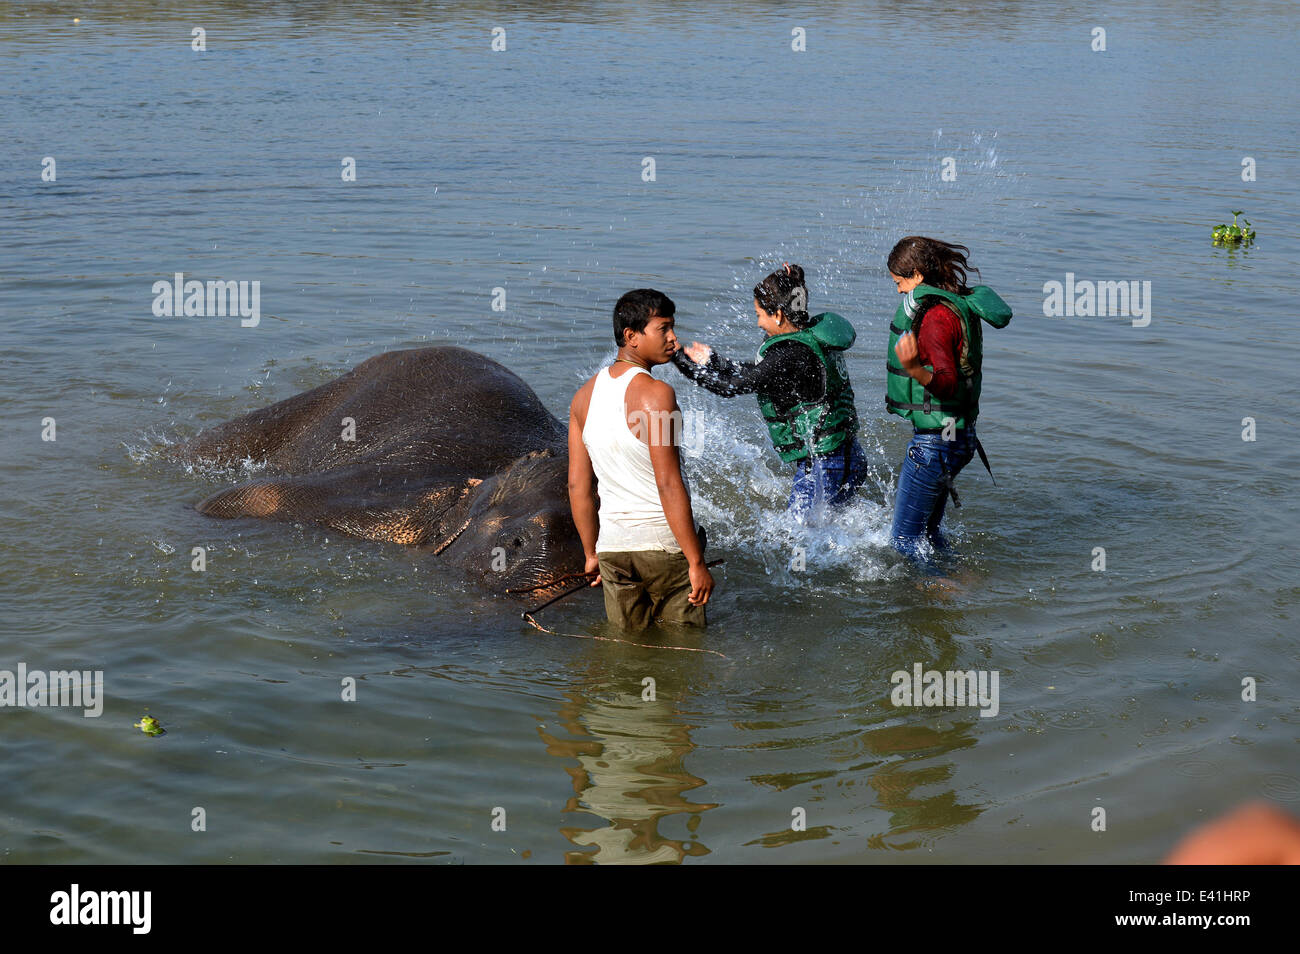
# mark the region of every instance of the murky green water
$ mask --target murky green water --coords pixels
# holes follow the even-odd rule
[[[1190,825],[1253,795],[1297,807],[1295,468],[1297,155],[1291,3],[981,4],[977,14],[937,17],[923,4],[833,5],[808,15],[780,4],[621,5],[291,4],[7,4],[0,13],[0,154],[4,487],[0,549],[0,669],[103,669],[106,699],[99,719],[69,708],[0,708],[0,858],[10,862],[679,862],[1133,862],[1157,860]],[[840,525],[809,531],[782,514],[789,481],[766,442],[752,399],[717,400],[661,368],[702,423],[687,464],[713,556],[725,557],[705,645],[726,658],[540,634],[424,557],[304,526],[206,520],[191,505],[239,474],[186,471],[160,453],[167,442],[327,380],[372,354],[402,346],[452,342],[486,353],[521,375],[558,416],[579,384],[612,356],[608,311],[622,290],[652,284],[677,300],[679,331],[739,357],[758,345],[747,289],[783,259],[809,270],[813,307],[845,314],[860,332],[849,360],[877,480]],[[1008,330],[988,333],[981,429],[998,485],[974,465],[961,477],[962,590],[945,600],[923,591],[885,543],[905,425],[883,415],[883,351],[896,296],[883,267],[890,246],[912,232],[958,240],[1018,314]],[[153,317],[151,285],[175,274],[261,282],[261,320]],[[999,672],[999,714],[892,706],[890,674],[924,668]],[[1043,284],[1076,279],[1151,282],[1152,318],[1043,316]],[[599,599],[584,594],[541,615],[558,632],[606,636]],[[1242,208],[1260,235],[1248,252],[1212,248],[1209,231]],[[131,726],[148,710],[169,730],[153,740]],[[207,548],[207,571],[190,570],[194,546]],[[356,159],[357,182],[341,181],[342,157]],[[506,28],[507,50],[491,51],[492,27]],[[1258,679],[1258,700],[1242,701],[1243,678]],[[790,50],[793,28],[806,30],[807,52]],[[206,29],[206,52],[191,50],[192,28]]]

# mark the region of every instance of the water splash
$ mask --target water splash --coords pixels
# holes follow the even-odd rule
[[[699,389],[677,387],[684,420],[683,456],[696,519],[709,530],[710,546],[735,552],[757,563],[774,584],[800,588],[811,580],[831,588],[895,577],[901,568],[889,542],[894,481],[879,438],[867,428],[858,436],[870,463],[869,475],[851,504],[835,511],[820,501],[802,520],[786,511],[795,465],[782,463],[765,441],[765,430],[752,398],[744,396],[732,402]]]

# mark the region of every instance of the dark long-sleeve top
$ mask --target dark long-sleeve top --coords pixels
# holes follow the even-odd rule
[[[674,364],[690,379],[714,393],[726,397],[756,392],[760,400],[769,398],[778,414],[784,414],[801,403],[819,400],[824,397],[826,384],[824,370],[819,360],[808,346],[795,340],[774,343],[757,363],[728,360],[712,350],[707,364],[696,364],[680,350],[674,357]]]

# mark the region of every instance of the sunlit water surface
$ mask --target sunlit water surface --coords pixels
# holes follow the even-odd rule
[[[0,164],[5,506],[0,514],[0,667],[103,669],[107,700],[98,720],[71,709],[0,710],[0,858],[12,862],[804,862],[1156,861],[1190,825],[1254,795],[1297,807],[1295,488],[1297,129],[1292,3],[985,4],[942,19],[916,4],[637,4],[456,5],[86,3],[75,26],[66,4],[11,3],[0,12]],[[484,352],[522,376],[561,420],[574,389],[613,356],[609,309],[624,289],[654,285],[677,300],[679,334],[744,358],[759,344],[748,289],[784,259],[808,269],[813,309],[843,313],[859,331],[849,362],[874,475],[856,505],[830,526],[798,527],[783,512],[790,476],[769,449],[753,398],[717,399],[664,368],[692,422],[686,463],[719,581],[706,636],[665,632],[650,638],[718,651],[718,656],[540,633],[424,556],[303,526],[204,519],[192,504],[247,473],[182,468],[163,451],[202,428],[319,384],[382,350],[449,342]],[[926,591],[886,543],[906,425],[883,414],[883,351],[897,298],[883,265],[892,243],[912,232],[959,240],[1018,315],[1006,331],[987,331],[982,435],[998,484],[975,463],[959,480],[964,506],[948,517],[961,554],[953,593]],[[175,274],[261,282],[261,322],[152,316],[152,282]],[[914,666],[999,672],[1000,712],[892,706],[890,674]],[[1042,285],[1070,273],[1081,279],[1151,281],[1152,319],[1044,317]],[[609,637],[598,596],[582,593],[540,614],[546,627],[568,634]],[[1241,208],[1260,234],[1248,251],[1212,248],[1208,232]],[[148,711],[168,729],[152,740],[131,725]],[[507,51],[490,51],[492,26],[507,28]],[[57,181],[40,181],[42,157],[56,157]],[[792,28],[806,29],[807,53],[790,51]],[[1241,181],[1243,156],[1258,161],[1258,181]],[[1107,51],[1091,50],[1093,25],[1107,29]],[[190,49],[192,27],[206,29],[207,52]],[[343,156],[356,159],[357,182],[341,181]],[[207,571],[191,571],[193,547],[206,547]],[[1258,700],[1242,701],[1243,678],[1258,679]],[[57,441],[39,439],[45,417],[57,419]]]

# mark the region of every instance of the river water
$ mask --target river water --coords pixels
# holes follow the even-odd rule
[[[1160,859],[1189,827],[1253,796],[1300,808],[1295,471],[1298,126],[1293,73],[1296,8],[1291,2],[982,3],[960,16],[915,4],[641,3],[86,3],[7,3],[0,11],[4,499],[0,540],[0,669],[103,670],[103,712],[17,706],[0,710],[0,858],[8,862],[1146,862]],[[663,367],[692,423],[686,465],[719,580],[706,636],[674,638],[725,657],[541,633],[425,556],[304,526],[202,518],[192,504],[245,474],[181,467],[164,450],[203,428],[319,384],[382,350],[452,342],[487,354],[522,376],[561,420],[574,389],[614,356],[608,313],[620,292],[648,284],[675,298],[680,336],[747,358],[759,342],[748,289],[784,259],[808,270],[812,310],[843,313],[859,332],[848,359],[874,476],[855,506],[831,526],[799,527],[783,513],[790,477],[769,448],[753,398],[717,399]],[[884,347],[897,297],[883,259],[907,233],[957,240],[1017,314],[1007,330],[988,330],[980,433],[998,483],[975,462],[958,480],[964,506],[948,516],[961,556],[952,592],[927,590],[886,544],[892,494],[909,428],[883,412]],[[260,283],[260,319],[154,316],[152,285],[175,275]],[[894,706],[891,675],[914,667],[998,673],[999,708]],[[1122,315],[1046,316],[1045,283],[1132,280],[1149,289],[1150,323]],[[582,593],[540,614],[558,633],[608,637],[598,597]],[[1259,233],[1250,249],[1213,248],[1209,231],[1240,208]],[[153,739],[132,726],[147,712],[168,729]]]

